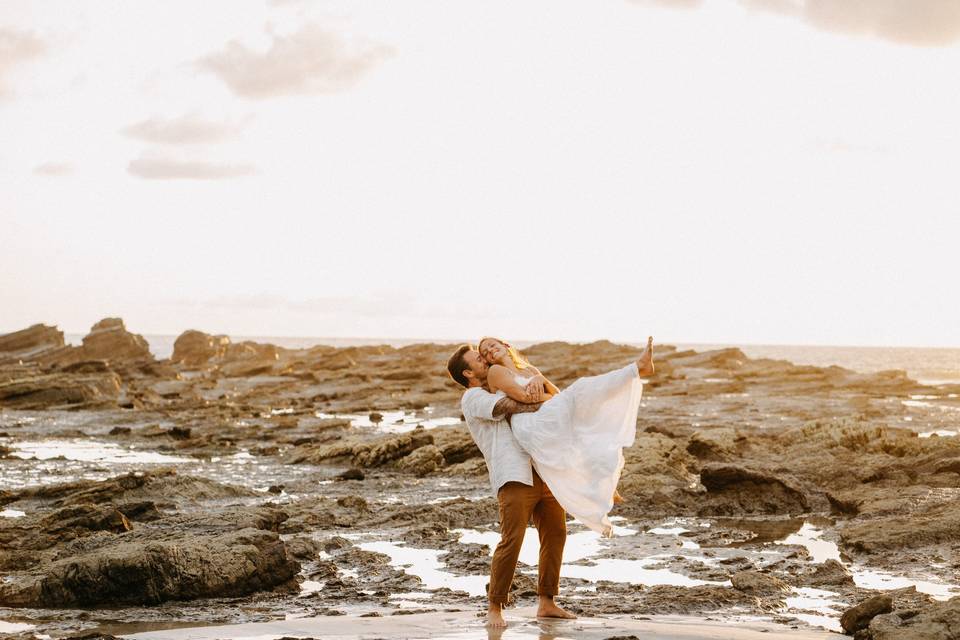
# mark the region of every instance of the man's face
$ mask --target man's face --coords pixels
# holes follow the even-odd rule
[[[463,354],[464,361],[468,364],[471,375],[467,377],[475,380],[481,384],[485,383],[488,367],[486,362],[476,350],[471,349]]]

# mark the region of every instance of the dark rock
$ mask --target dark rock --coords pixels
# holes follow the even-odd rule
[[[151,472],[132,472],[102,481],[86,480],[27,488],[10,493],[8,503],[23,500],[36,500],[49,503],[53,506],[65,506],[84,503],[116,503],[144,498],[162,498],[166,500],[184,499],[190,501],[219,498],[248,497],[261,495],[251,489],[223,484],[206,478],[191,476],[181,476],[171,469],[161,469]]]
[[[731,577],[732,586],[737,590],[761,596],[772,595],[779,595],[790,590],[789,586],[781,580],[773,576],[758,572],[749,570],[736,573]]]
[[[159,510],[155,502],[151,501],[137,501],[133,502],[126,502],[115,505],[117,509],[130,520],[136,522],[151,522],[162,518],[163,514]]]
[[[813,572],[800,576],[799,579],[803,585],[816,587],[821,586],[854,586],[854,581],[850,572],[839,562],[833,559],[829,559],[823,563],[816,566]]]
[[[177,427],[176,426],[167,431],[167,433],[170,437],[176,440],[186,440],[190,438],[192,430],[188,427]]]
[[[337,475],[336,478],[342,480],[358,480],[363,481],[365,478],[363,471],[357,468],[351,468]]]
[[[960,597],[955,597],[947,601],[933,603],[917,611],[913,610],[903,611],[898,610],[892,613],[878,615],[872,619],[866,631],[869,635],[864,635],[865,640],[952,640],[960,636]]]
[[[245,529],[220,535],[190,536],[172,541],[138,542],[124,543],[101,550],[57,561],[47,566],[38,574],[0,584],[0,605],[15,607],[84,607],[111,604],[148,605],[170,600],[186,600],[205,597],[239,596],[274,587],[292,580],[299,570],[299,563],[288,556],[284,544],[276,533],[255,529]]]
[[[412,473],[421,478],[443,466],[444,462],[444,457],[440,449],[436,446],[431,444],[416,449],[408,455],[400,459],[397,464],[398,468]]]
[[[877,595],[866,600],[844,612],[841,617],[840,622],[841,626],[848,635],[852,635],[856,631],[866,628],[874,617],[880,614],[888,613],[892,610],[893,600],[891,596],[887,595]]]
[[[809,511],[809,505],[806,495],[791,481],[763,471],[751,469],[732,464],[708,463],[701,470],[700,481],[707,490],[711,499],[704,507],[703,514],[712,512],[724,516],[727,512],[740,513],[794,514]]]

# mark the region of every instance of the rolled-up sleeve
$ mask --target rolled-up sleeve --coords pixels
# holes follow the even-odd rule
[[[474,388],[467,391],[464,395],[461,402],[461,409],[464,416],[474,417],[486,420],[495,420],[493,413],[495,406],[499,400],[505,396],[504,392],[499,392],[492,394],[483,389],[478,388]]]

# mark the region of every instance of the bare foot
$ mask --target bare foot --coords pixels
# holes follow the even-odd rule
[[[642,377],[648,377],[654,374],[655,370],[653,362],[653,338],[648,336],[648,342],[645,349],[636,362],[639,374]]]
[[[613,503],[616,505],[622,504],[626,501],[625,500],[622,496],[616,489],[613,495]]]
[[[495,609],[491,606],[488,610],[486,627],[497,629],[501,629],[506,628],[507,624],[502,614],[502,610],[499,606]]]
[[[545,602],[541,601],[538,607],[537,617],[569,619],[577,619],[576,615],[563,609],[553,602]]]

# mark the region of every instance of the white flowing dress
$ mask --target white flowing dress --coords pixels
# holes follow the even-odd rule
[[[622,449],[634,444],[637,416],[642,393],[642,385],[636,364],[632,363],[624,368],[601,375],[581,378],[549,400],[537,412],[514,414],[511,420],[513,435],[531,457],[535,469],[562,507],[582,523],[605,536],[610,536],[612,529],[608,514],[613,505],[613,497],[624,463]],[[517,375],[518,384],[525,385],[529,379]]]

